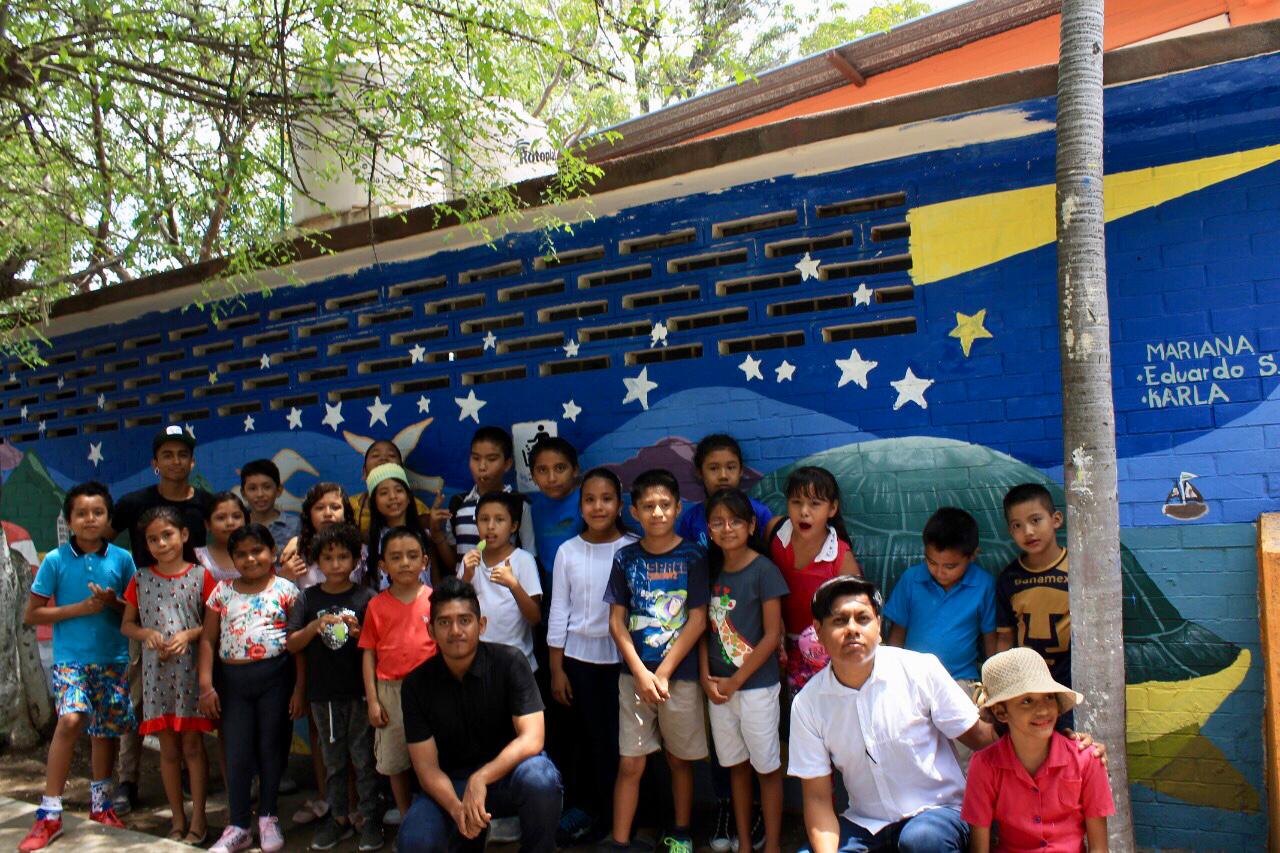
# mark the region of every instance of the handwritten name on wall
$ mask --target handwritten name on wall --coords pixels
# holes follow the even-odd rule
[[[1230,402],[1229,391],[1222,386],[1230,381],[1254,377],[1270,377],[1280,372],[1275,353],[1258,353],[1253,343],[1244,335],[1187,340],[1168,341],[1146,345],[1146,362],[1137,380],[1147,388],[1141,399],[1149,408],[1204,406],[1220,402]]]

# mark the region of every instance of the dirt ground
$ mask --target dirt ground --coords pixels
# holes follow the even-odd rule
[[[131,829],[164,837],[170,829],[169,813],[160,779],[158,753],[144,749],[140,789],[141,805],[122,819]],[[29,751],[10,751],[0,755],[0,793],[25,802],[38,803],[43,793],[45,774],[45,748]],[[316,797],[308,758],[294,755],[289,774],[302,787],[297,793],[280,797],[281,824],[285,835],[287,853],[308,850],[313,828],[294,826],[289,819],[305,799]],[[78,749],[64,799],[66,810],[78,814],[88,814],[88,744],[86,739]],[[221,781],[213,778],[208,807],[210,829],[208,845],[212,843],[227,821],[227,801]],[[700,809],[695,812],[695,835],[700,853],[709,853],[708,841],[714,816],[713,810]],[[784,818],[783,850],[796,851],[803,842],[803,829],[797,815],[789,814]],[[516,853],[517,845],[493,845],[489,848],[496,853]],[[638,833],[641,837],[654,838],[657,828],[642,828]],[[71,850],[73,838],[65,837],[50,848],[56,850],[64,844]],[[334,849],[343,852],[356,850],[353,839]],[[394,829],[388,827],[386,851],[393,849]],[[211,753],[210,757],[216,778],[216,758]],[[572,850],[585,853],[593,848],[581,847]]]

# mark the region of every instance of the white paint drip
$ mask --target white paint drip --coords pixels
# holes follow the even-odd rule
[[[1091,474],[1088,468],[1092,461],[1092,456],[1085,453],[1083,446],[1077,446],[1071,453],[1072,466],[1075,470],[1070,489],[1078,494],[1091,495],[1092,491],[1090,486]]]
[[[1074,196],[1067,196],[1062,203],[1062,220],[1064,229],[1069,227],[1076,211],[1079,205]]]

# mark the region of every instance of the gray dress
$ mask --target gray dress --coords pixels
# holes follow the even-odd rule
[[[198,712],[198,679],[196,663],[197,642],[189,644],[188,653],[162,661],[160,653],[143,647],[143,713],[139,733],[147,734],[162,730],[185,731],[189,730],[210,731],[213,723]],[[205,598],[215,584],[202,565],[193,565],[181,574],[174,576],[163,576],[153,568],[140,569],[135,575],[137,609],[142,627],[160,632],[166,639],[183,630],[199,627],[203,622]]]

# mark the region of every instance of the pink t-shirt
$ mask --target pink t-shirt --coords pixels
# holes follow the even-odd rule
[[[233,588],[234,581],[220,581],[207,599],[206,606],[220,614],[219,658],[223,660],[259,660],[275,657],[286,653],[286,629],[289,611],[298,600],[299,590],[292,582],[274,575],[271,582],[263,591],[253,594],[240,593]]]
[[[417,598],[410,604],[404,604],[387,589],[378,594],[368,604],[358,643],[360,648],[376,650],[376,677],[381,680],[394,681],[403,679],[420,664],[436,653],[436,644],[427,631],[431,613],[430,600],[431,588],[424,585],[419,590]]]
[[[1085,834],[1084,819],[1111,816],[1114,808],[1106,770],[1091,748],[1080,751],[1072,740],[1056,732],[1052,736],[1048,758],[1032,778],[1019,760],[1008,735],[972,756],[962,810],[962,818],[968,823],[982,827],[995,826],[994,852],[1081,853]]]

